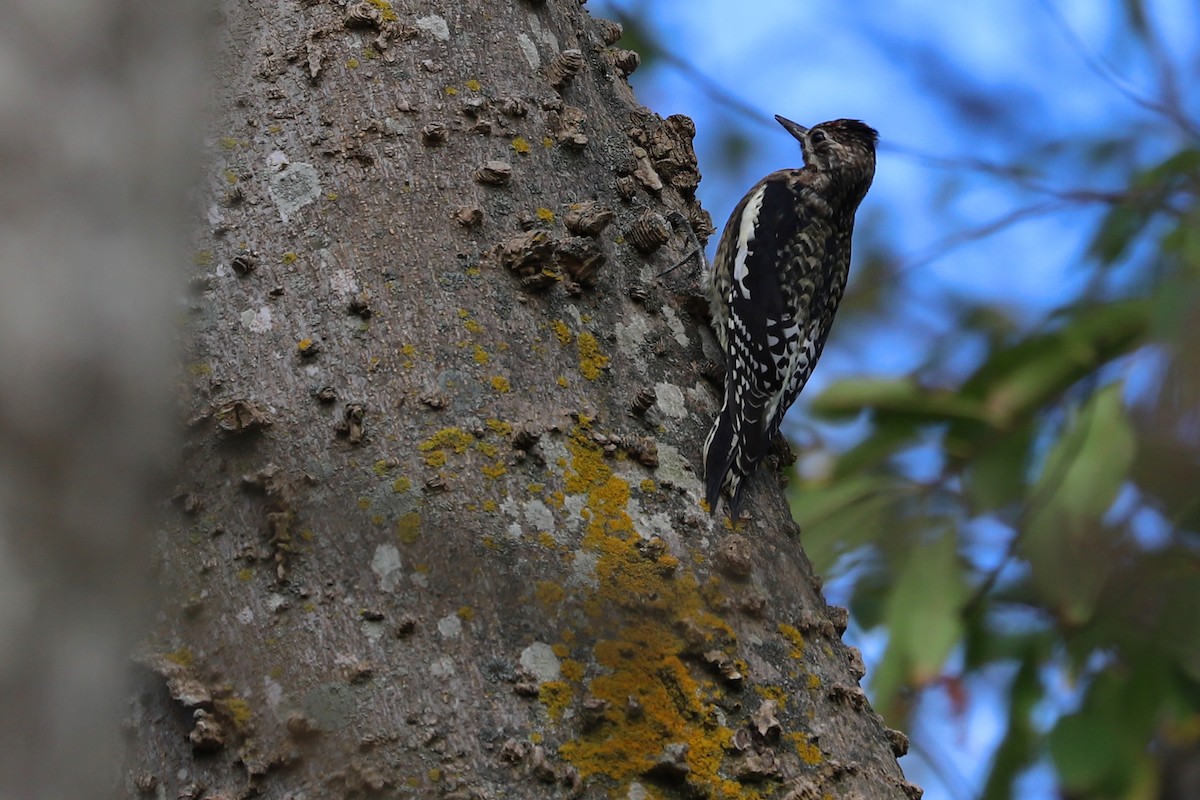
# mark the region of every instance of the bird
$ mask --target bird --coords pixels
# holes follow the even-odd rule
[[[703,446],[706,498],[710,512],[715,515],[722,490],[727,493],[730,516],[737,521],[746,481],[764,458],[784,416],[806,384],[822,352],[847,283],[855,214],[873,182],[879,132],[858,119],[837,119],[806,127],[776,114],[775,120],[800,143],[804,167],[774,171],[755,184],[736,206],[724,228],[706,283],[713,328],[725,357],[724,401]]]

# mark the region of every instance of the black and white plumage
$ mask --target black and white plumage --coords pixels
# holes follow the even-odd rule
[[[704,445],[706,498],[714,514],[723,487],[728,494],[731,517],[737,518],[745,481],[765,456],[785,413],[800,393],[819,359],[847,282],[855,213],[874,177],[877,131],[857,120],[838,119],[807,128],[777,115],[778,122],[800,142],[806,166],[774,172],[757,183],[737,205],[724,229],[708,279],[709,300],[715,332],[726,357],[724,404]]]

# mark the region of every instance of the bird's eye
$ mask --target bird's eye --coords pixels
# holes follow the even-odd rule
[[[812,132],[810,136],[810,142],[813,144],[818,144],[826,141],[827,137],[823,131],[818,130]]]

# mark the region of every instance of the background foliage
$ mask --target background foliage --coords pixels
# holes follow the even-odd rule
[[[811,3],[771,20],[769,2],[742,26],[770,19],[774,37],[802,42],[788,51],[730,45],[754,37],[725,26],[719,41],[689,17],[715,4],[594,4],[593,12],[622,19],[628,45],[642,52],[639,97],[662,114],[683,111],[697,117],[705,204],[719,220],[761,173],[796,161],[791,154],[764,165],[761,121],[777,111],[809,124],[831,116],[862,116],[884,132],[879,179],[861,214],[854,279],[825,358],[789,429],[803,456],[791,492],[806,551],[829,581],[831,599],[849,603],[875,707],[914,737],[905,768],[936,797],[1142,798],[1196,796],[1200,754],[1200,354],[1193,340],[1200,317],[1200,102],[1193,85],[1200,67],[1200,9],[1188,2],[1051,3],[1031,0],[984,12],[977,1],[958,12],[921,2],[902,14],[886,3]],[[897,80],[889,65],[902,74],[916,110],[886,86]]]

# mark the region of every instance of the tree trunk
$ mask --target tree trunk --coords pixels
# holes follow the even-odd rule
[[[576,1],[464,3],[224,2],[223,113],[211,136],[207,224],[196,250],[198,292],[190,309],[186,470],[160,541],[161,575],[170,592],[160,626],[138,655],[147,682],[135,705],[127,789],[156,786],[168,796],[354,796],[538,797],[576,793],[597,797],[908,796],[889,736],[857,687],[862,663],[838,640],[844,612],[826,609],[775,478],[765,469],[751,492],[752,520],[733,529],[700,507],[699,446],[720,402],[701,365],[715,356],[693,265],[655,278],[690,253],[688,225],[707,235],[710,223],[693,198],[698,177],[687,118],[660,119],[634,102],[624,78],[638,57],[614,47],[619,29],[589,18]]]

